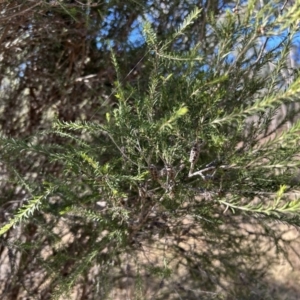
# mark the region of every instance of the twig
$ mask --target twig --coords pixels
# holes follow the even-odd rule
[[[211,167],[206,168],[193,173],[192,173],[191,169],[188,175],[188,177],[191,177],[199,175],[205,180],[206,178],[203,174],[203,172],[207,172],[207,171],[216,169],[216,167],[215,166],[211,166]]]
[[[113,94],[117,91],[121,84],[125,82],[126,78],[130,76],[131,74],[136,68],[144,59],[150,52],[150,50],[149,49],[135,65],[127,74],[122,80],[122,82],[120,82],[120,85],[115,87],[105,100],[100,106],[99,108],[95,110],[95,111],[89,118],[89,120],[92,120],[93,118],[100,109],[105,105],[106,105],[111,98]]]
[[[138,164],[137,164],[130,159],[124,152],[125,151],[121,149],[117,144],[113,138],[109,133],[107,130],[104,130],[102,129],[108,136],[118,149],[124,158],[125,158],[130,162],[135,165],[138,166]]]
[[[237,58],[236,58],[234,62],[229,68],[226,74],[230,74],[230,72],[231,72],[233,68],[235,68],[238,62],[243,55],[248,51],[250,46],[257,37],[257,34],[254,34],[251,39],[250,39],[248,43],[240,53]]]
[[[282,13],[288,1],[289,0],[286,0],[280,10],[280,13]]]
[[[203,175],[203,173],[211,170],[216,170],[217,168],[224,169],[236,169],[241,167],[225,165],[220,165],[222,166],[213,166],[207,167],[203,169],[193,173],[193,171],[191,168],[188,176],[189,177],[191,177],[199,175],[205,180],[207,179],[207,177]]]
[[[269,39],[268,37],[267,37],[263,45],[257,58],[253,65],[255,65],[257,62],[258,64],[258,62],[261,58],[265,49],[267,43]]]

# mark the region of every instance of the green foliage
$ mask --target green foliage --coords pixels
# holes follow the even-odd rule
[[[294,77],[292,83],[284,90],[280,85],[282,69],[287,68],[286,61],[296,30],[282,42],[280,54],[276,49],[256,51],[259,40],[256,29],[244,30],[245,21],[251,22],[250,16],[254,9],[250,2],[248,15],[242,20],[229,11],[221,24],[212,18],[209,24],[219,41],[215,52],[204,53],[201,43],[196,43],[187,51],[179,51],[172,46],[199,17],[201,10],[196,9],[189,14],[178,30],[164,41],[160,41],[149,21],[144,24],[144,35],[148,47],[145,58],[151,71],[145,75],[147,86],[123,82],[122,70],[116,53],[111,49],[111,59],[117,76],[110,93],[115,102],[102,114],[106,118],[69,121],[53,119],[52,128],[23,139],[2,136],[1,154],[2,162],[9,170],[10,182],[26,191],[27,196],[0,229],[0,235],[4,236],[15,233],[13,228],[33,224],[38,241],[31,248],[38,247],[39,272],[46,272],[51,298],[70,297],[72,290],[87,285],[91,276],[112,281],[112,286],[97,289],[90,283],[90,299],[109,297],[106,289],[114,288],[119,278],[129,278],[130,268],[124,268],[128,256],[133,254],[137,268],[130,276],[137,278],[137,294],[142,295],[143,286],[138,279],[149,276],[161,286],[172,279],[180,268],[185,267],[184,283],[191,288],[184,291],[184,299],[218,299],[237,292],[223,281],[237,280],[239,273],[256,276],[264,271],[269,261],[259,261],[265,252],[257,248],[263,236],[276,245],[284,239],[276,233],[276,222],[300,227],[300,200],[298,195],[299,181],[292,179],[299,166],[300,121],[279,132],[269,127],[281,104],[296,104],[300,93],[300,78]],[[140,260],[143,247],[155,246],[162,254],[156,266]],[[191,238],[203,243],[200,248],[185,249],[180,241]],[[162,288],[157,288],[158,292],[148,299],[166,299]],[[28,165],[28,172],[17,171],[20,152],[23,165]],[[270,60],[273,65],[272,70],[261,76],[260,71],[268,67]],[[76,9],[67,9],[68,15],[76,21]],[[25,252],[26,241],[21,241],[17,248]],[[34,173],[36,179],[31,181],[27,179],[27,172]],[[248,224],[256,226],[253,232],[245,228]],[[47,247],[49,253],[42,255],[42,250]],[[167,245],[168,238],[173,241]]]

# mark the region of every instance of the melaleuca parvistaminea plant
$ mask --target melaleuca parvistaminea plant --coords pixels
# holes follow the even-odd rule
[[[288,89],[282,90],[279,85],[281,70],[286,67],[286,59],[294,32],[280,45],[281,53],[275,49],[267,50],[264,45],[256,55],[258,40],[256,24],[229,13],[224,16],[227,21],[221,24],[210,19],[208,42],[218,40],[212,53],[206,53],[200,43],[195,42],[193,48],[184,53],[173,51],[172,45],[179,40],[200,12],[196,10],[187,17],[183,26],[166,41],[159,41],[150,24],[145,24],[144,31],[148,49],[145,59],[152,68],[151,74],[147,74],[148,89],[128,84],[123,86],[117,59],[112,55],[117,75],[117,79],[111,97],[116,103],[107,111],[106,120],[90,120],[86,122],[72,122],[54,121],[51,133],[61,136],[64,142],[60,145],[38,145],[28,142],[26,150],[39,152],[54,163],[60,163],[62,176],[58,179],[51,174],[46,174],[42,185],[31,189],[32,196],[1,230],[2,234],[36,214],[37,222],[51,238],[49,244],[54,247],[58,258],[50,256],[43,261],[50,271],[50,278],[60,282],[57,294],[70,289],[95,262],[102,267],[97,271],[100,278],[105,266],[115,266],[127,250],[138,251],[144,243],[158,241],[157,237],[167,237],[175,240],[172,250],[177,259],[184,257],[192,275],[198,270],[200,261],[207,275],[207,287],[223,283],[218,274],[234,277],[232,269],[239,270],[244,264],[237,265],[244,258],[256,265],[255,256],[252,251],[255,243],[243,230],[242,224],[260,224],[263,229],[274,234],[272,221],[276,220],[299,226],[299,200],[290,198],[297,187],[289,184],[294,169],[298,167],[299,121],[287,130],[274,136],[269,135],[268,125],[282,103],[295,102],[299,94],[299,78],[295,79]],[[76,260],[68,245],[58,245],[57,240],[61,241],[63,233],[55,234],[61,220],[72,236],[71,248],[77,251]],[[181,235],[201,239],[204,245],[201,249],[185,250],[180,246]],[[168,261],[164,255],[164,268],[158,269],[163,279],[170,277]],[[10,149],[16,148],[12,141],[6,140],[7,157]],[[276,67],[265,73],[270,62]],[[185,222],[188,218],[193,220],[187,227]],[[63,275],[68,266],[70,276]],[[259,234],[250,232],[258,240]],[[220,263],[219,267],[214,263],[218,258]],[[245,250],[241,244],[250,246]]]

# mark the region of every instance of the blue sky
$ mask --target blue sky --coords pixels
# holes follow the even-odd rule
[[[151,22],[155,23],[155,18],[160,17],[155,15],[158,13],[152,10],[152,14],[148,12],[146,16],[139,16],[133,23],[131,27],[131,31],[129,35],[129,40],[131,47],[139,47],[146,42],[142,33],[143,19],[146,19]],[[106,27],[101,30],[100,36],[104,36],[108,33],[109,27],[114,25],[115,18],[118,18],[118,13],[111,7],[111,12],[104,21]],[[266,52],[278,46],[282,40],[288,34],[288,30],[279,36],[274,35],[271,37],[269,37],[266,46]],[[294,55],[297,60],[299,60],[299,34],[294,40],[295,47],[294,50]],[[232,11],[235,6],[233,3],[228,5],[222,5],[222,0],[219,5],[223,7],[223,13],[227,11]],[[100,48],[103,42],[98,38],[97,42],[97,46]],[[240,1],[241,6],[246,5],[248,1]],[[261,45],[265,42],[266,38],[262,36],[261,39]],[[107,41],[112,47],[114,42],[112,41]],[[276,7],[276,9],[279,10],[281,6]],[[200,2],[196,1],[195,0],[195,4]],[[190,13],[187,10],[186,14]],[[272,16],[269,20],[272,21]],[[176,29],[174,27],[174,32]],[[167,6],[165,9],[167,10]],[[149,5],[150,7],[150,0]],[[234,59],[234,57],[231,58]]]

